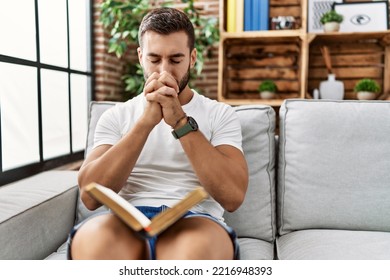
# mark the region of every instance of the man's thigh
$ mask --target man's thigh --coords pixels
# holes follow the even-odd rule
[[[227,259],[234,259],[238,244],[235,243],[235,236],[231,236],[224,226],[213,220],[205,217],[194,216],[186,218],[180,220],[158,237],[156,248],[156,253],[157,259],[214,259],[218,260]]]
[[[114,215],[109,213],[99,215],[88,220],[77,228],[77,231],[73,235],[69,244],[68,251],[70,248],[71,252],[70,257],[76,259],[144,259],[147,255],[146,245],[144,240],[141,239],[118,218]]]

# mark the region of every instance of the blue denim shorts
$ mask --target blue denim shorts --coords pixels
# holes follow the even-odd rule
[[[207,218],[215,222],[225,229],[231,239],[233,245],[234,251],[234,259],[236,260],[240,259],[239,245],[235,231],[224,223],[220,221],[212,216],[208,214],[202,213],[196,213],[189,210],[182,218],[199,217]],[[108,210],[109,211],[103,211],[96,214],[83,221],[75,226],[69,234],[67,242],[67,257],[69,260],[72,259],[70,250],[73,237],[74,237],[78,229],[88,220],[92,218],[97,216],[107,214],[112,212]],[[168,208],[168,206],[163,205],[159,207],[140,206],[136,207],[146,216],[151,219],[163,210]],[[159,236],[154,236],[154,237],[146,239],[148,247],[150,259],[155,261],[156,257],[156,243]]]

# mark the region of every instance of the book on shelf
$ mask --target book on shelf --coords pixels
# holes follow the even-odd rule
[[[236,32],[243,32],[244,30],[244,0],[236,0]]]
[[[236,18],[237,0],[227,0],[227,32],[236,32]]]
[[[106,206],[126,224],[132,229],[143,237],[148,238],[152,237],[164,231],[178,220],[193,207],[208,197],[208,195],[204,188],[199,186],[189,193],[181,200],[170,208],[160,213],[151,219],[147,218],[144,214],[118,194],[109,188],[103,186],[96,183],[92,183],[86,186],[86,192],[102,204]]]
[[[250,14],[251,19],[248,19],[251,21],[250,26],[251,29],[247,29],[249,30],[253,30],[257,31],[262,30],[269,30],[269,0],[250,0],[248,4],[250,8],[246,6],[250,12],[251,16]]]
[[[253,23],[252,16],[252,1],[254,0],[244,0],[244,31],[251,31],[253,30],[252,21]]]
[[[262,0],[252,0],[252,30],[256,31],[260,30],[261,17],[260,8],[260,1]]]
[[[260,0],[260,30],[269,30],[269,0]]]

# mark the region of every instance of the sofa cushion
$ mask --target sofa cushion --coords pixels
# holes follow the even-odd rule
[[[278,189],[278,228],[281,235],[295,230],[312,229],[329,229],[390,231],[390,216],[384,213],[390,213],[390,143],[389,139],[390,131],[390,102],[378,101],[355,101],[305,100],[286,100],[280,110],[280,127]]]
[[[238,241],[239,241],[240,249],[240,260],[273,260],[274,258],[274,243],[261,240],[253,238],[239,238]]]
[[[275,112],[272,107],[260,105],[242,105],[235,108],[241,123],[243,139],[243,149],[247,162],[249,170],[249,184],[247,193],[244,201],[240,208],[233,213],[225,212],[226,222],[236,230],[239,237],[249,237],[261,239],[269,242],[273,242],[275,237],[276,224],[275,211],[275,160]]]
[[[94,136],[97,123],[102,114],[108,109],[114,106],[118,102],[104,101],[91,101],[89,107],[89,121],[88,126],[87,139],[85,153],[85,159],[91,151],[93,147],[94,141]],[[103,206],[102,206],[97,209],[93,211],[88,210],[85,206],[79,196],[77,202],[77,215],[76,224],[84,220],[94,214],[103,211],[107,209]]]
[[[67,242],[64,242],[57,250],[45,258],[45,260],[67,260],[67,250],[68,246]]]
[[[43,259],[58,248],[66,239],[74,223],[75,219],[76,199],[78,192],[76,171],[49,171],[0,187],[0,259]]]
[[[334,230],[302,230],[300,231],[292,232],[278,238],[276,242],[277,252],[277,258],[283,260],[371,260],[390,260],[390,232],[360,231]]]
[[[105,102],[99,101],[91,101],[89,107],[89,122],[88,127],[87,140],[85,152],[85,157],[88,155],[93,147],[95,130],[96,129],[96,125],[99,119],[104,112],[109,108],[115,105],[116,103],[117,102],[103,101]]]

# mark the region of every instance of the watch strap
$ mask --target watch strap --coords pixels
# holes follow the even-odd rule
[[[190,120],[191,120],[196,123],[191,117],[187,117],[187,121],[186,124],[179,128],[172,131],[172,135],[176,138],[174,139],[178,139],[182,137],[192,131],[196,131],[198,129],[196,125],[195,127],[191,125]]]

